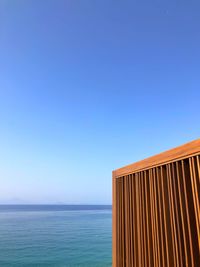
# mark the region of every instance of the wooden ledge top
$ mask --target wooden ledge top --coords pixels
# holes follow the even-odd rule
[[[126,166],[115,170],[113,172],[113,177],[117,178],[126,175],[140,171],[160,165],[183,159],[184,158],[200,153],[200,139],[198,139],[180,146],[166,151],[156,155]]]

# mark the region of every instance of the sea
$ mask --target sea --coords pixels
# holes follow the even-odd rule
[[[112,264],[111,248],[112,230],[111,231],[112,211],[111,206],[99,205],[0,205],[0,267],[110,267]]]

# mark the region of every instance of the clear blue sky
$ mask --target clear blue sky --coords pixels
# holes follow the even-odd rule
[[[0,0],[0,203],[77,203],[111,204],[111,174],[112,170],[199,137],[200,129],[200,5],[199,1],[156,1],[74,0],[69,1],[65,0],[26,0],[12,1]]]

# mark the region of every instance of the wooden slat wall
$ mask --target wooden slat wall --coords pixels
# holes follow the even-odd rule
[[[130,167],[128,173],[121,176],[117,176],[115,171],[113,175],[113,267],[155,267],[159,266],[166,267],[185,267],[200,267],[200,155],[196,151],[194,155],[185,156],[174,161],[173,158],[167,163],[162,162],[162,164],[139,171],[130,172]]]

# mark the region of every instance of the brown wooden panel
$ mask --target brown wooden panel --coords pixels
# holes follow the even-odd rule
[[[113,267],[196,267],[200,266],[200,151],[200,142],[197,140],[188,144],[143,161],[118,170],[113,172]],[[123,175],[119,176],[121,172]]]

